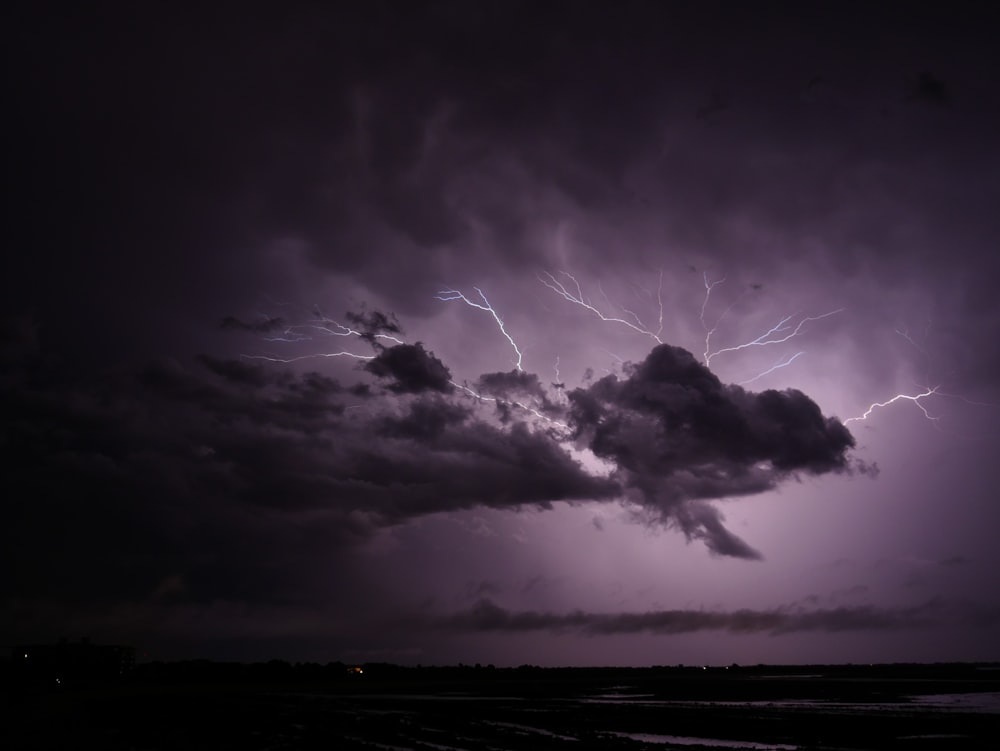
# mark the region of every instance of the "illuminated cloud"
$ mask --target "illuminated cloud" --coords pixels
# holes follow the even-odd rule
[[[487,599],[482,599],[468,610],[430,621],[435,627],[462,632],[530,632],[534,631],[577,632],[592,636],[647,633],[656,634],[680,634],[707,631],[725,631],[742,634],[763,633],[775,635],[797,632],[896,631],[926,628],[950,620],[997,622],[998,612],[984,613],[961,603],[951,603],[935,600],[911,607],[890,608],[870,606],[840,607],[810,610],[797,607],[790,607],[765,610],[743,609],[729,611],[707,610],[660,610],[656,611],[603,613],[576,611],[565,613],[508,610]]]
[[[795,472],[818,474],[847,470],[849,450],[855,441],[838,419],[824,417],[816,403],[796,390],[751,393],[738,386],[726,386],[686,350],[664,344],[654,348],[643,362],[626,367],[624,380],[610,374],[588,387],[569,392],[575,437],[601,458],[612,461],[623,485],[639,503],[666,522],[676,524],[688,537],[702,539],[715,554],[754,558],[760,555],[722,526],[719,511],[694,501],[753,494],[770,489]]]

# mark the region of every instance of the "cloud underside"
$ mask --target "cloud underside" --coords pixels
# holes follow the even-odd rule
[[[889,631],[926,627],[944,622],[957,622],[982,626],[998,621],[996,612],[982,612],[967,605],[934,600],[916,606],[896,608],[862,606],[807,610],[796,608],[765,610],[742,609],[729,611],[665,610],[634,613],[598,613],[578,611],[563,613],[506,610],[489,600],[482,600],[468,610],[433,620],[432,625],[438,628],[460,632],[528,633],[533,632],[577,633],[593,636],[625,635],[642,633],[667,635],[711,631],[723,631],[740,634],[778,634],[800,632]]]

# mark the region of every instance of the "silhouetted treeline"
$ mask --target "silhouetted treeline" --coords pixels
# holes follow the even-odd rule
[[[385,684],[411,683],[424,685],[466,683],[473,684],[554,684],[559,683],[594,684],[612,681],[698,683],[769,678],[808,680],[814,678],[835,679],[844,678],[994,681],[1000,674],[1000,663],[923,663],[804,665],[657,665],[646,667],[542,667],[526,664],[515,667],[499,667],[477,663],[439,666],[411,666],[379,662],[355,663],[336,661],[324,663],[275,660],[252,663],[215,661],[206,659],[141,663],[136,665],[126,660],[127,669],[103,669],[112,662],[107,654],[119,659],[123,649],[82,645],[70,650],[63,645],[49,648],[18,648],[7,661],[0,660],[0,670],[16,680],[48,681],[64,687],[72,687],[74,676],[143,684],[306,684],[353,685],[362,690]],[[95,662],[98,652],[104,661]],[[82,663],[82,655],[91,661]]]
[[[996,678],[1000,663],[906,663],[863,665],[766,665],[690,666],[686,665],[638,667],[542,667],[527,664],[515,667],[497,667],[491,664],[431,666],[408,666],[389,663],[301,662],[295,663],[279,660],[255,663],[218,662],[207,660],[154,662],[138,665],[128,678],[135,681],[174,682],[204,681],[241,683],[246,682],[327,682],[365,684],[388,681],[430,683],[459,680],[476,681],[606,681],[615,676],[634,679],[670,677],[694,680],[751,677],[769,677],[806,678],[815,676],[893,679],[924,678],[947,679],[972,679],[978,676]]]

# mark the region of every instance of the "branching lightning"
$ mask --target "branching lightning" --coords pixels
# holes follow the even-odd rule
[[[345,325],[327,316],[317,305],[313,307],[312,311],[314,318],[306,323],[288,325],[283,328],[280,333],[262,337],[263,341],[287,343],[295,343],[328,337],[349,337],[354,336],[371,341],[382,340],[398,344],[404,344],[403,340],[391,334],[382,332],[376,333],[361,331]],[[262,316],[266,322],[279,321],[268,316]],[[285,305],[289,303],[278,303]]]
[[[705,318],[707,309],[713,289],[726,281],[726,277],[713,282],[709,281],[708,273],[704,271],[703,275],[705,294],[702,304],[699,317],[705,334],[703,358],[706,365],[710,367],[712,357],[717,353],[711,353],[711,338],[736,304],[747,294],[746,289],[741,295],[731,302],[717,319],[714,325],[709,327]]]
[[[446,301],[461,300],[470,306],[490,313],[496,322],[500,331],[510,344],[517,356],[515,366],[518,371],[523,371],[522,365],[523,355],[517,344],[506,329],[503,320],[489,302],[486,296],[478,286],[474,288],[482,300],[482,304],[473,301],[466,297],[461,291],[452,289],[441,291],[435,296],[437,300]]]
[[[938,426],[939,417],[931,414],[921,400],[934,396],[953,398],[973,406],[983,406],[994,407],[998,405],[970,400],[962,395],[942,391],[940,386],[925,386],[925,390],[921,393],[913,394],[900,393],[885,401],[871,403],[862,414],[843,421],[845,425],[858,421],[864,421],[876,410],[890,405],[899,401],[911,401],[919,408],[926,419]],[[894,333],[904,339],[927,360],[931,360],[931,355],[927,348],[913,336],[908,327],[894,329]],[[932,321],[928,319],[922,333],[922,339],[926,340],[929,335]],[[930,381],[929,376],[924,382]]]
[[[311,353],[290,357],[280,357],[268,354],[241,356],[248,359],[287,364],[310,359],[343,357],[366,361],[375,359],[384,347],[380,342],[402,345],[404,341],[396,335],[399,326],[368,326],[363,318],[357,317],[361,330],[334,320],[315,307],[313,321],[283,327],[280,332],[261,337],[267,342],[295,343],[328,337],[356,337],[369,342],[376,354],[360,354],[345,350]],[[727,306],[712,324],[708,319],[714,289],[727,280],[722,278],[712,281],[707,272],[703,274],[704,294],[698,315],[705,335],[703,361],[710,368],[714,359],[720,355],[760,347],[783,344],[806,333],[808,324],[839,314],[846,309],[841,308],[813,316],[787,315],[757,337],[734,345],[713,348],[713,338],[736,305],[748,293],[749,288]],[[646,324],[637,312],[612,302],[599,283],[598,290],[604,301],[600,308],[587,298],[578,279],[571,273],[561,270],[555,273],[541,272],[537,278],[546,287],[568,302],[583,308],[603,322],[621,325],[659,344],[663,344],[664,312],[662,291],[663,275],[661,270],[655,298],[657,314],[656,329]],[[514,367],[523,373],[523,352],[507,328],[503,319],[480,287],[473,287],[479,299],[470,298],[459,289],[445,289],[435,295],[436,299],[446,302],[458,300],[473,308],[489,313],[516,355]],[[927,387],[920,393],[900,393],[884,401],[872,403],[859,415],[843,420],[843,424],[865,421],[876,411],[901,401],[909,401],[916,405],[926,419],[936,423],[940,418],[930,413],[923,401],[935,395],[956,397],[971,404],[979,404],[957,395],[944,393],[938,386]],[[478,401],[512,405],[556,427],[568,429],[567,424],[550,417],[535,406],[517,400],[483,395],[466,385],[450,380],[452,385]],[[760,373],[737,383],[746,386],[792,364],[806,352],[802,349],[778,361]],[[896,333],[923,354],[928,352],[904,329],[895,329]],[[556,389],[564,389],[560,369],[560,358],[556,355],[553,366]],[[638,287],[651,301],[654,295],[648,290]],[[618,363],[625,363],[620,356],[608,352]],[[350,323],[355,323],[355,318],[349,313]]]
[[[394,344],[404,344],[403,340],[391,334],[377,331],[362,331],[340,323],[328,317],[316,306],[313,310],[314,318],[306,323],[288,325],[281,329],[279,333],[262,336],[263,341],[293,344],[329,337],[355,337],[367,341],[377,352],[382,346],[378,340],[388,341]],[[276,363],[289,364],[311,359],[344,357],[359,360],[374,360],[377,354],[361,354],[345,350],[333,352],[316,352],[290,357],[280,357],[266,354],[250,355],[244,354],[240,357],[249,360],[262,360]],[[267,321],[280,321],[266,316]]]
[[[541,283],[568,301],[589,310],[601,320],[605,322],[622,324],[636,332],[652,339],[658,344],[663,344],[661,337],[663,326],[662,279],[662,271],[660,277],[660,289],[658,290],[659,326],[656,331],[649,329],[633,311],[623,308],[623,312],[631,316],[631,320],[605,314],[587,300],[577,279],[567,271],[558,271],[559,275],[569,280],[575,288],[575,292],[564,283],[547,271],[542,273],[537,277]]]
[[[732,346],[712,349],[712,339],[719,327],[738,302],[748,293],[747,289],[728,305],[711,327],[706,320],[706,314],[713,290],[717,286],[725,282],[725,277],[711,282],[706,271],[703,275],[705,291],[699,317],[705,332],[703,359],[706,366],[711,367],[713,358],[721,354],[738,351],[752,347],[760,347],[784,343],[803,333],[804,326],[809,322],[823,319],[842,312],[844,307],[818,316],[802,317],[794,327],[791,322],[799,315],[795,314],[783,318],[770,329],[754,339]],[[746,385],[789,365],[805,352],[800,351],[751,378],[741,381],[738,385]]]
[[[737,344],[713,348],[712,339],[738,302],[746,295],[746,290],[725,308],[712,325],[707,318],[714,288],[725,282],[725,278],[711,280],[707,272],[703,274],[705,294],[698,314],[705,334],[703,359],[706,367],[711,367],[714,358],[724,354],[742,351],[751,348],[783,344],[806,333],[809,324],[842,313],[846,308],[840,308],[817,315],[792,314],[781,318],[770,328],[754,338]],[[603,309],[594,304],[584,293],[579,280],[571,273],[561,270],[554,274],[544,270],[537,277],[543,285],[567,301],[588,311],[603,322],[621,325],[662,345],[664,315],[662,293],[662,270],[660,274],[656,297],[658,317],[656,329],[645,323],[638,313],[612,302],[599,283],[598,290],[604,301]],[[437,295],[438,299],[446,301],[459,299],[471,306],[490,313],[518,356],[517,367],[521,371],[521,351],[505,328],[502,320],[482,291],[476,287],[482,303],[471,300],[458,290],[445,290]],[[939,419],[927,410],[922,400],[939,393],[938,387],[928,388],[920,394],[899,394],[883,402],[872,403],[863,414],[845,420],[844,424],[866,420],[874,411],[902,400],[913,401],[928,420],[935,421]],[[754,376],[741,381],[738,385],[745,386],[790,365],[804,354],[803,349],[780,360]],[[535,409],[520,402],[511,402],[539,417],[560,425]],[[476,393],[467,387],[455,385],[478,399],[484,401],[498,401]],[[915,346],[917,345],[906,331],[897,330],[898,334]],[[558,357],[554,367],[557,380],[560,380]],[[617,315],[606,311],[616,308],[622,312]],[[623,361],[616,355],[612,355],[618,362]]]
[[[446,302],[456,300],[461,300],[470,306],[489,313],[494,319],[500,331],[510,344],[517,357],[515,364],[517,371],[522,372],[523,353],[506,328],[503,320],[489,301],[484,292],[478,287],[473,287],[483,302],[472,301],[458,289],[451,289],[440,291],[434,298]],[[569,429],[567,424],[549,417],[536,408],[517,400],[511,399],[501,399],[480,394],[468,386],[452,380],[451,384],[479,401],[503,404],[511,404],[554,426],[564,429]],[[554,369],[557,381],[559,380],[559,356],[555,359]]]
[[[713,358],[724,353],[733,352],[757,346],[765,346],[784,343],[797,336],[801,335],[805,325],[810,322],[824,319],[844,311],[844,307],[816,316],[810,316],[804,317],[793,327],[791,323],[797,314],[790,315],[783,318],[769,330],[752,340],[740,344],[722,348],[709,352],[706,348],[705,363],[709,367]]]
[[[505,400],[487,396],[478,393],[468,386],[451,380],[450,383],[474,398],[482,402],[501,403],[499,404],[507,403],[512,404],[557,427],[569,430],[568,424],[554,419],[544,414],[537,409],[517,400]]]
[[[372,338],[384,340],[397,344],[404,344],[403,340],[395,336],[383,333],[367,334],[344,325],[331,319],[325,318],[306,324],[301,324],[287,327],[280,336],[264,337],[264,341],[281,342],[298,342],[310,340],[319,337],[335,336],[342,337],[356,336],[360,338]],[[313,332],[312,337],[305,332]]]
[[[804,351],[799,351],[789,358],[774,365],[770,368],[753,377],[740,382],[737,385],[743,386],[752,383],[761,378],[789,365],[800,356],[804,354]]]
[[[332,352],[311,353],[289,358],[282,358],[266,355],[241,355],[242,359],[259,360],[263,360],[276,363],[293,363],[309,359],[324,358],[347,357],[360,360],[370,360],[375,359],[376,355],[363,355],[346,351]]]
[[[919,401],[930,396],[938,393],[938,387],[930,387],[925,391],[917,395],[899,394],[884,402],[878,402],[872,403],[862,415],[855,417],[849,418],[843,421],[844,425],[857,421],[864,421],[877,409],[882,408],[901,400],[908,400],[914,403],[922,412],[927,419],[935,423],[939,418],[931,415],[923,404]]]
[[[748,348],[781,344],[804,333],[806,324],[832,316],[843,311],[844,307],[819,315],[798,318],[798,314],[787,316],[778,321],[773,327],[754,339],[735,345],[712,350],[712,338],[733,308],[747,294],[746,290],[725,309],[712,326],[705,320],[714,288],[725,282],[725,278],[712,281],[706,271],[703,275],[705,292],[699,315],[705,335],[703,359],[706,366],[711,367],[713,358],[725,353],[734,352]],[[640,334],[649,337],[658,344],[663,344],[662,335],[664,314],[662,295],[662,269],[659,278],[659,284],[657,292],[658,326],[655,331],[644,323],[637,313],[622,306],[616,306],[609,300],[602,287],[598,287],[608,306],[617,307],[628,317],[609,315],[593,304],[584,294],[577,278],[568,272],[560,270],[558,277],[547,271],[537,276],[540,282],[564,299],[589,311],[605,322],[621,324]],[[804,352],[800,351],[740,384],[749,384],[794,362]]]

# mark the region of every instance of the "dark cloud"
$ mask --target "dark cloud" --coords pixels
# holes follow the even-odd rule
[[[760,555],[723,526],[721,515],[707,500],[768,490],[793,473],[844,470],[851,436],[798,392],[752,394],[724,385],[683,350],[663,345],[620,378],[613,375],[571,393],[568,408],[549,400],[536,375],[518,372],[486,374],[476,384],[507,402],[505,419],[498,420],[490,407],[451,386],[448,368],[420,344],[379,347],[362,369],[390,383],[378,396],[362,383],[346,387],[327,375],[205,355],[189,367],[173,359],[157,359],[135,375],[75,371],[68,380],[66,366],[46,360],[22,325],[10,337],[23,355],[6,369],[21,374],[4,393],[3,458],[6,481],[23,491],[12,503],[5,550],[10,564],[0,587],[8,596],[35,588],[59,594],[143,597],[172,577],[186,584],[171,595],[198,601],[243,597],[280,598],[313,584],[300,580],[300,557],[327,558],[383,528],[431,514],[481,508],[549,508],[553,503],[631,498],[648,521],[671,524],[718,555],[751,558]],[[546,410],[570,421],[576,440],[613,465],[608,477],[590,472],[569,452],[569,434],[541,416]],[[62,550],[58,563],[33,542],[46,534]],[[368,314],[369,331],[386,331],[388,319]]]
[[[282,318],[278,317],[262,316],[256,320],[250,321],[244,321],[232,316],[227,316],[222,319],[220,326],[224,329],[240,330],[258,334],[268,333],[285,327],[286,323]]]
[[[536,374],[517,370],[506,372],[489,373],[480,376],[476,383],[476,388],[479,393],[509,400],[517,398],[527,398],[546,399],[547,395]]]
[[[361,338],[372,344],[377,344],[379,338],[392,337],[404,333],[394,314],[387,314],[380,311],[363,309],[357,312],[349,311],[344,315],[348,321],[359,329]]]
[[[602,458],[612,461],[622,483],[648,511],[679,527],[689,538],[701,539],[717,554],[753,558],[760,555],[722,526],[719,511],[696,500],[746,495],[771,489],[788,476],[800,471],[815,474],[848,470],[848,451],[855,443],[848,430],[837,419],[824,417],[816,404],[798,390],[749,392],[737,386],[727,386],[687,351],[666,344],[654,348],[642,363],[627,366],[624,380],[610,374],[589,386],[570,391],[571,419],[577,439]]]
[[[425,397],[410,404],[407,411],[400,417],[392,417],[384,420],[378,430],[379,434],[389,438],[403,438],[415,440],[431,440],[440,438],[447,430],[452,429],[470,418],[471,410],[463,405],[451,403],[440,397]]]
[[[329,561],[382,528],[428,514],[480,507],[509,509],[618,495],[617,484],[589,475],[550,433],[517,423],[505,428],[475,415],[466,401],[456,402],[437,392],[412,396],[409,391],[444,385],[443,365],[419,347],[400,346],[379,353],[402,387],[375,400],[326,376],[205,356],[190,368],[168,358],[147,365],[138,375],[73,372],[71,379],[59,364],[26,367],[24,357],[5,371],[23,373],[0,397],[5,419],[0,434],[5,480],[20,490],[9,504],[0,592],[7,599],[44,591],[51,597],[140,599],[158,590],[165,579],[178,576],[186,584],[175,596],[204,603],[217,598],[281,600],[318,584],[301,563]],[[393,352],[418,356],[417,370],[394,359]]]
[[[744,634],[753,633],[777,634],[812,631],[832,632],[886,630],[893,631],[927,627],[955,616],[954,608],[938,600],[907,608],[883,608],[864,606],[809,610],[786,608],[767,610],[740,609],[731,611],[665,610],[636,613],[598,613],[579,611],[564,613],[507,610],[484,598],[470,609],[433,621],[433,626],[464,632],[578,632],[593,636],[619,634],[679,634],[706,631],[725,631]],[[977,610],[962,606],[958,615],[968,621]]]
[[[521,418],[524,410],[529,408],[552,419],[561,419],[566,411],[563,406],[552,399],[536,374],[518,370],[506,372],[489,373],[479,376],[474,385],[475,390],[479,395],[495,400],[497,414],[504,423]]]
[[[930,105],[941,106],[949,104],[952,98],[951,91],[946,83],[929,71],[921,71],[917,77],[916,83],[914,84],[909,98],[921,101]]]
[[[393,379],[387,388],[397,393],[417,393],[425,391],[447,392],[452,390],[450,370],[419,342],[415,344],[400,344],[381,351],[371,360],[365,363],[364,369],[379,377]]]
[[[237,360],[225,360],[206,355],[202,355],[199,359],[206,367],[216,374],[233,383],[258,388],[264,386],[274,378],[261,367]]]
[[[667,518],[675,522],[689,539],[697,539],[703,541],[710,551],[718,555],[750,559],[760,559],[764,556],[723,526],[723,516],[717,509],[704,503],[690,501],[677,506]]]

